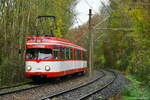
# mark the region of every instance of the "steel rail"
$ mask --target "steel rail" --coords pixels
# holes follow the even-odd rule
[[[27,82],[26,82],[14,85],[8,86],[6,86],[0,87],[0,90],[5,89],[16,87],[18,87],[24,85],[34,83],[31,81]]]
[[[117,78],[117,74],[115,72],[111,71],[108,72],[112,72],[114,75],[115,76],[113,80],[112,80],[107,84],[106,84],[100,88],[97,89],[89,93],[84,95],[77,99],[78,100],[84,100],[94,94],[100,91],[101,91],[106,88],[113,83],[114,83],[114,82]]]
[[[11,94],[21,92],[23,91],[32,89],[37,88],[42,86],[44,85],[35,85],[37,86],[33,86],[26,88],[18,89],[14,90],[10,90],[9,92],[9,90],[4,92],[2,91],[0,91],[0,96]]]
[[[98,80],[104,77],[106,74],[104,73],[104,71],[101,70],[100,72],[102,72],[104,74],[97,78],[86,83],[74,87],[76,87],[68,88],[61,91],[58,91],[51,94],[47,96],[40,98],[40,99],[38,99],[38,100],[46,100],[46,99],[53,98],[53,97],[56,97],[62,95],[63,94],[81,88],[81,87],[84,87],[97,81]],[[37,99],[36,100],[37,100]]]

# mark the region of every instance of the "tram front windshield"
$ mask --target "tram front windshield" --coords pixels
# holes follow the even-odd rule
[[[39,60],[43,60],[52,59],[52,49],[38,48],[34,48],[30,49],[27,49],[26,54],[26,59],[32,59]]]

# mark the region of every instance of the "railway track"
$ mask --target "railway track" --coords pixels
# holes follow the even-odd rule
[[[34,84],[34,82],[24,82],[26,83],[16,84],[18,85],[9,86],[1,87],[0,90],[0,96],[6,95],[19,92],[32,89],[43,86],[40,84]]]
[[[95,79],[80,85],[70,88],[69,88],[55,92],[41,98],[36,99],[39,100],[49,100],[53,99],[58,100],[82,100],[86,99],[92,95],[102,90],[114,82],[114,81],[117,77],[117,75],[113,72],[109,71],[105,72],[107,71],[100,71],[104,74],[103,75]],[[103,83],[102,79],[101,81],[102,77],[103,79],[108,78],[110,78],[105,82],[107,83]],[[96,85],[100,85],[99,86],[95,88]],[[110,75],[107,74],[109,73]]]
[[[117,76],[117,74],[116,73],[111,71],[114,75],[114,78],[109,82],[103,86],[93,91],[91,91],[91,92],[84,95],[77,99],[80,100],[84,100],[88,98],[94,94],[97,93],[106,88],[116,80]]]
[[[91,78],[91,80],[88,80],[88,82],[77,85],[79,86],[75,85],[74,87],[70,86],[65,88],[63,88],[59,90],[59,89],[54,92],[52,92],[48,93],[48,92],[42,95],[40,95],[35,98],[32,99],[35,100],[33,99],[38,100],[54,100],[52,99],[57,100],[82,100],[91,98],[93,95],[94,94],[104,89],[108,86],[113,83],[117,76],[114,72],[106,71],[100,71],[101,75],[94,78]],[[26,90],[30,90],[28,91],[35,89],[39,87],[43,87],[45,84],[45,86],[49,86],[49,83],[39,84],[33,84],[32,86],[32,83],[28,83],[26,84],[22,84],[21,86],[21,84],[17,86],[17,85],[15,86],[3,88],[0,88],[0,96],[10,96],[12,94],[21,93],[19,92],[24,92]],[[18,86],[24,87],[22,88],[18,88]],[[27,88],[26,85],[29,85]],[[47,94],[49,95],[44,95]],[[105,83],[104,81],[105,79]]]
[[[27,84],[34,83],[31,81],[27,82],[26,82],[14,85],[8,86],[6,86],[0,87],[0,90],[5,89],[16,87],[21,86]]]
[[[60,82],[58,81],[62,81],[58,78],[59,79],[55,79],[57,78],[49,80],[44,80],[42,83],[42,80],[40,84],[39,82],[37,83],[32,81],[28,82],[21,83],[16,85],[8,86],[0,87],[0,98],[2,96],[6,96],[17,93],[22,92],[24,92],[26,90],[30,90],[40,87],[51,85],[56,83],[56,84]],[[73,78],[75,78],[74,76]],[[65,80],[66,82],[66,79]]]

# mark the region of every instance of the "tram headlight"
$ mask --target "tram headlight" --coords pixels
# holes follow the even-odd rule
[[[27,71],[31,71],[32,67],[29,65],[26,67]]]
[[[45,68],[46,71],[50,71],[50,66],[46,65]]]

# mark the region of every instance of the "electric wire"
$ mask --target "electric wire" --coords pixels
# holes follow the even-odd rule
[[[100,13],[98,12],[91,6],[87,0],[84,0],[87,5],[96,13]],[[98,2],[98,4],[99,4],[99,3]]]

